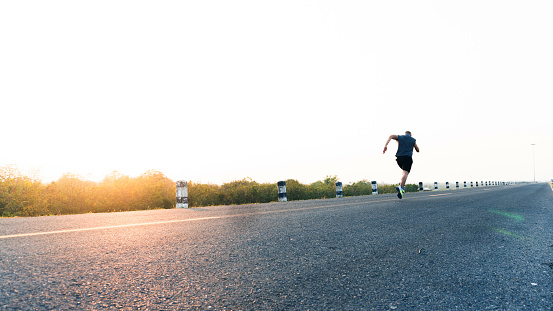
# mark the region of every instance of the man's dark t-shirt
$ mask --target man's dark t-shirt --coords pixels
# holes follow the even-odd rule
[[[413,153],[413,149],[416,142],[416,139],[408,135],[398,135],[398,149],[396,153],[396,157],[405,156],[407,156],[412,157]]]

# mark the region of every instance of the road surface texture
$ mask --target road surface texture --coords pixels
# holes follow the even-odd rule
[[[553,192],[547,183],[510,186],[484,187],[408,194],[402,201],[394,195],[384,195],[238,206],[25,218],[0,219],[0,310],[364,310],[553,310]]]

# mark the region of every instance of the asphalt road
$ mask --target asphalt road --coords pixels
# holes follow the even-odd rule
[[[553,192],[548,184],[526,184],[407,194],[402,201],[394,195],[386,195],[239,206],[26,218],[0,219],[0,310],[106,310],[111,309],[134,310],[553,310]]]

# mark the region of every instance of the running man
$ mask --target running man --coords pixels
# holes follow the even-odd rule
[[[387,147],[389,143],[392,139],[398,141],[398,149],[396,153],[396,160],[399,166],[403,171],[400,185],[396,188],[399,199],[402,199],[406,191],[404,190],[407,178],[410,172],[413,161],[412,157],[413,153],[413,148],[419,153],[419,148],[416,142],[416,139],[413,138],[410,131],[406,131],[404,135],[390,135],[384,147],[383,154],[387,151]]]

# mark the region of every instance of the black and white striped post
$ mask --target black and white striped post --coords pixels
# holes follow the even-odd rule
[[[464,181],[464,188],[467,188],[467,183],[468,182]]]
[[[284,181],[280,181],[277,183],[278,187],[278,196],[279,202],[287,202],[286,187],[286,182]]]
[[[477,180],[476,183],[476,187],[479,187],[479,184]]]
[[[456,188],[459,189],[459,182],[456,182]]]
[[[434,182],[434,190],[437,191],[438,189],[438,183],[436,182]]]
[[[377,183],[376,181],[372,181],[371,183],[372,187],[372,193],[373,195],[377,195],[378,194]]]
[[[450,187],[449,182],[446,182],[446,189],[449,190],[450,190]]]
[[[472,181],[470,182],[471,188],[474,187],[474,182]]]
[[[343,196],[343,189],[342,182],[336,182],[336,197],[338,198],[342,198]]]
[[[424,191],[423,184],[423,182],[419,182],[419,191]]]
[[[177,181],[176,184],[176,199],[177,203],[176,204],[176,208],[188,208],[188,196],[187,181]]]

